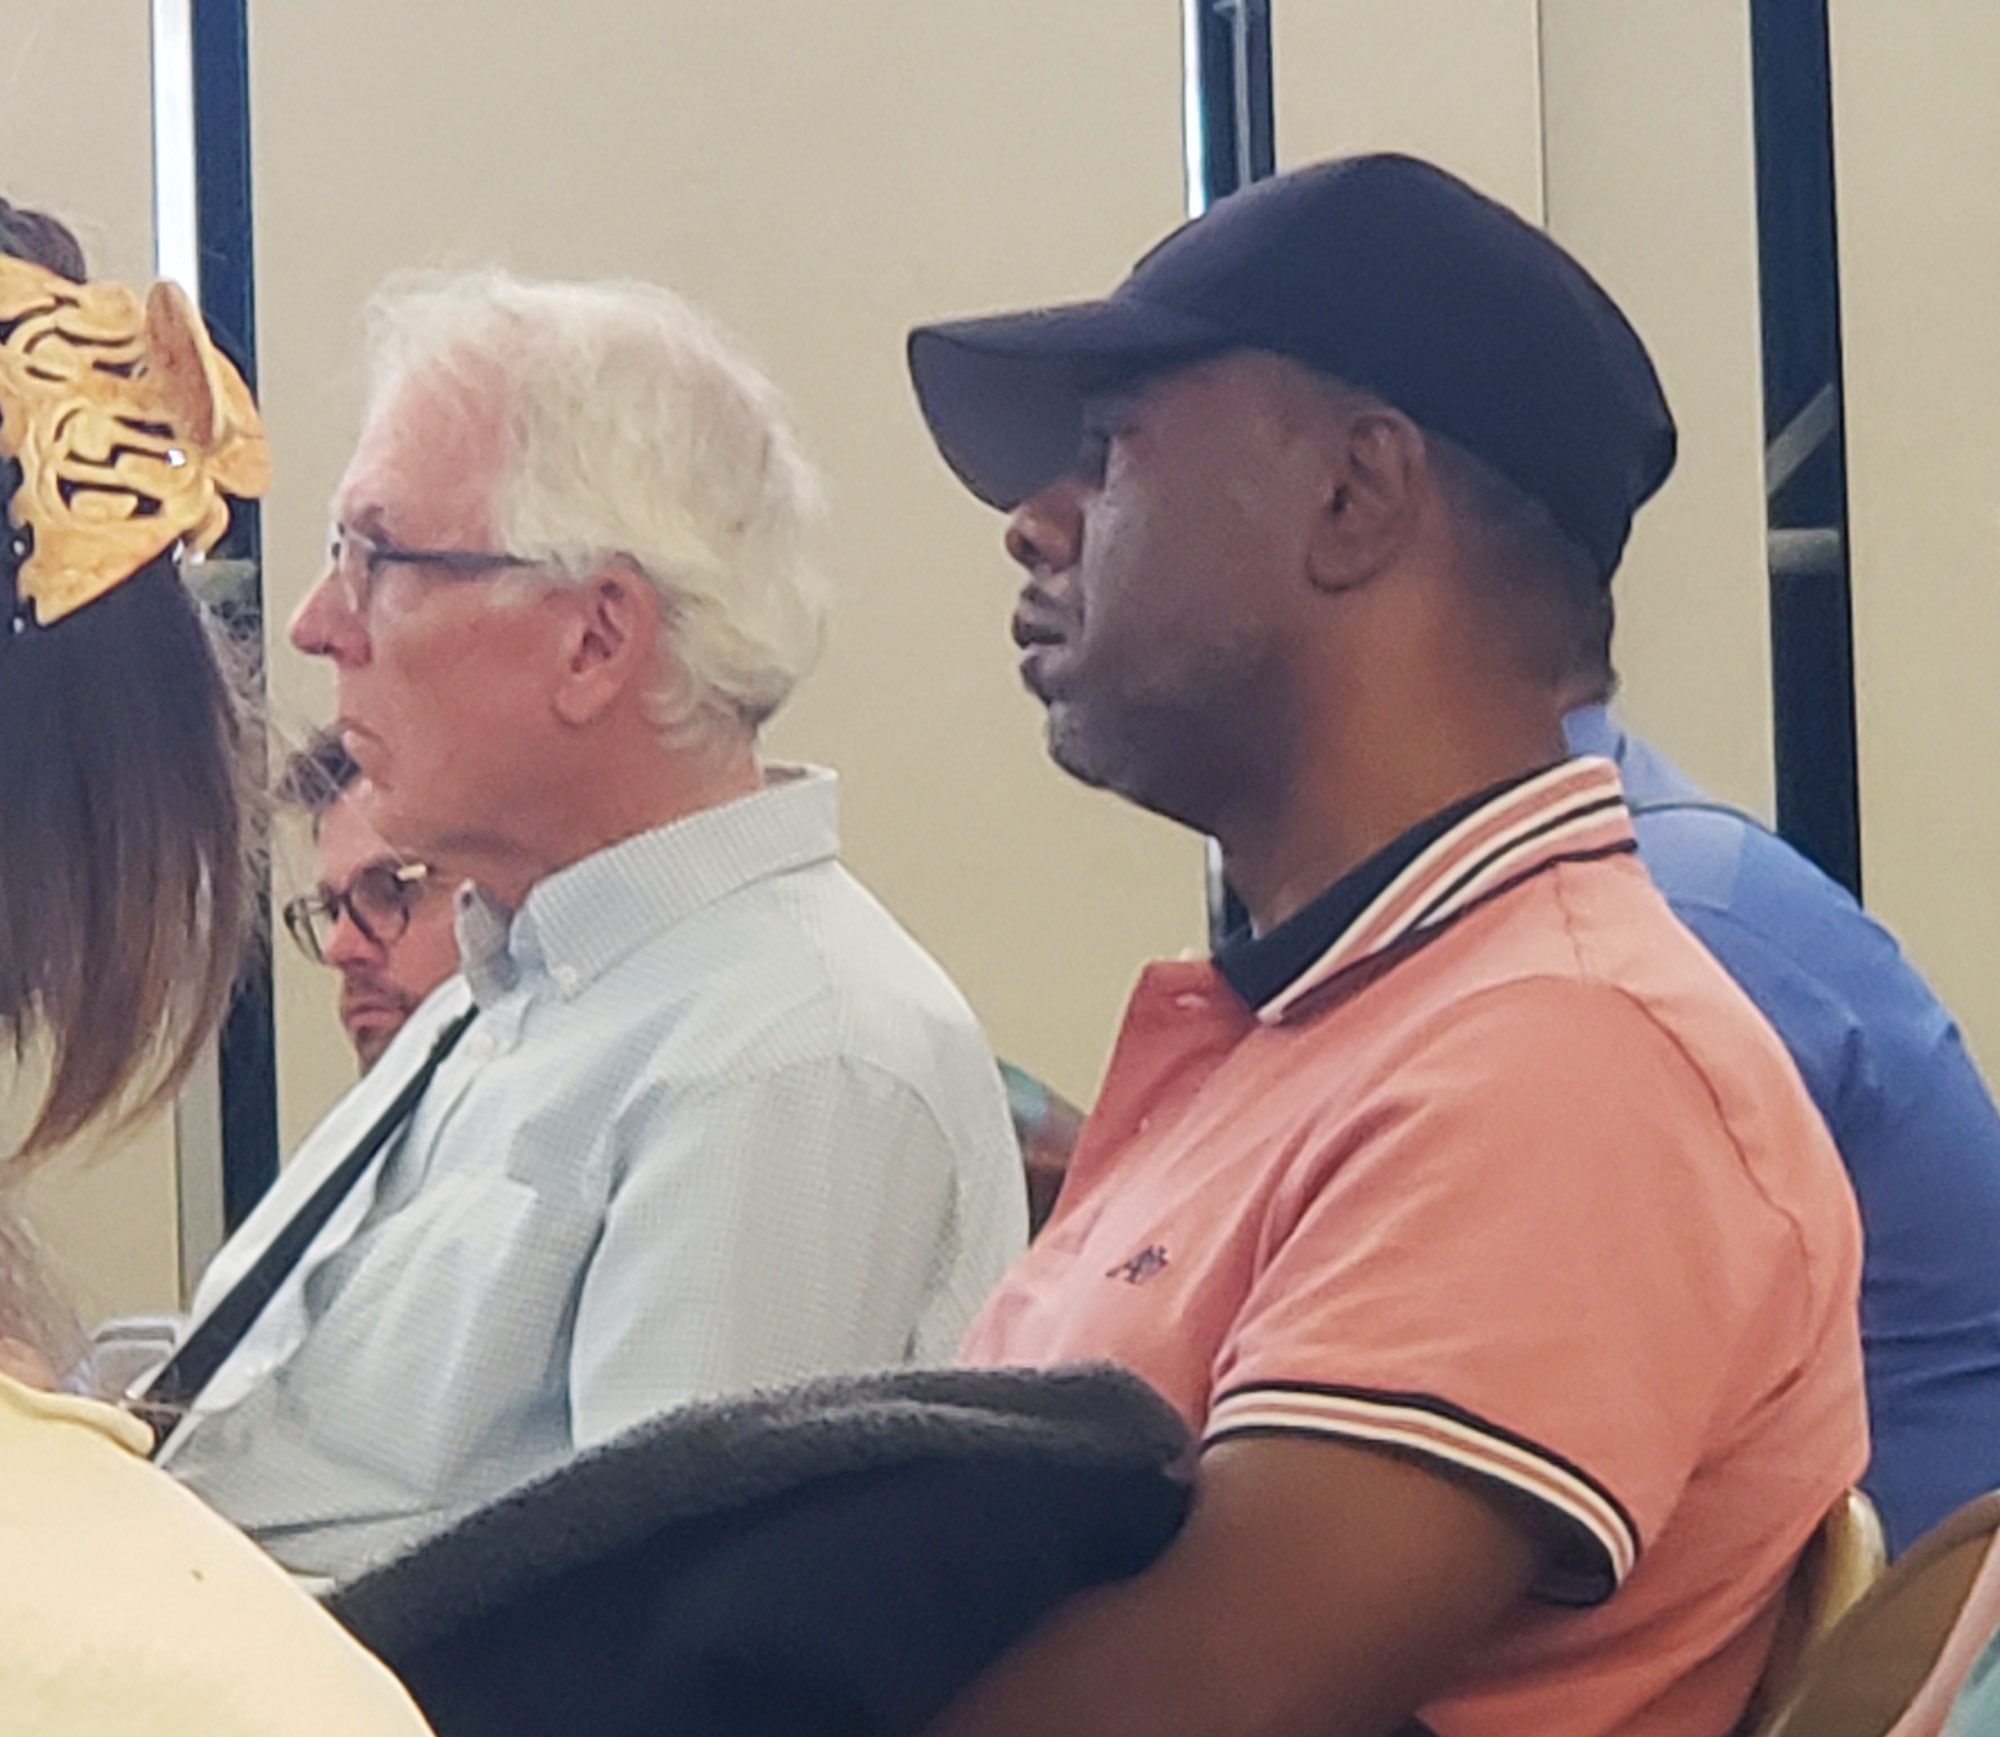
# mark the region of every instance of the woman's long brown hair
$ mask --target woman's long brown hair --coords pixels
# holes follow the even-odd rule
[[[184,1080],[227,1009],[256,901],[254,744],[229,652],[166,557],[54,626],[0,634],[0,1042],[46,1063],[46,1086],[15,1157],[38,1157],[98,1126],[120,1127],[162,1104]],[[80,277],[82,253],[59,222],[0,203],[0,249]],[[0,600],[14,597],[12,538],[0,535]],[[20,476],[0,463],[0,502],[12,497]]]
[[[157,1106],[181,1084],[226,1010],[254,897],[245,724],[216,643],[168,558],[51,628],[18,635],[0,645],[0,1031],[19,1054],[46,1052],[47,1088],[17,1156],[40,1156],[109,1116],[115,1126]]]

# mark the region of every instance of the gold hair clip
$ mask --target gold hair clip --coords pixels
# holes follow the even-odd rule
[[[45,627],[104,595],[163,552],[178,545],[203,554],[220,540],[230,521],[225,496],[256,497],[268,484],[268,454],[257,409],[240,374],[215,346],[200,316],[178,285],[158,281],[143,297],[123,284],[73,282],[26,262],[0,255],[0,455],[19,463],[22,479],[7,516],[33,540],[15,578],[19,598]]]

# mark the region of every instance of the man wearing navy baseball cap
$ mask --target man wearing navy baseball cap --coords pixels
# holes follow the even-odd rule
[[[1560,720],[1577,661],[1604,640],[1607,593],[1635,512],[1672,469],[1675,429],[1644,346],[1602,288],[1546,236],[1436,167],[1378,155],[1312,166],[1238,194],[1167,238],[1105,301],[918,329],[909,358],[923,412],[951,469],[1009,519],[1005,545],[1025,574],[1013,631],[1057,761],[1078,777],[1214,836],[1252,921],[1211,959],[1146,969],[1050,1224],[974,1324],[963,1355],[982,1365],[1113,1359],[1146,1376],[1201,1433],[1198,1498],[1187,1530],[1153,1569],[1061,1612],[944,1716],[937,1737],[1242,1737],[1311,1732],[1316,1737],[1723,1737],[1752,1700],[1796,1562],[1867,1459],[1856,1311],[1859,1232],[1837,1155],[1777,1037],[1661,901],[1639,864],[1616,768],[1566,755]]]

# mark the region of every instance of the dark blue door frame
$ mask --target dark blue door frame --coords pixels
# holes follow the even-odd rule
[[[1778,830],[1829,875],[1860,896],[1862,875],[1847,513],[1840,300],[1827,0],[1750,0],[1767,462],[1774,745]]]
[[[1271,0],[1184,0],[1185,50],[1187,56],[1185,122],[1187,128],[1188,206],[1191,215],[1251,182],[1269,176],[1274,170],[1273,86],[1271,52]],[[1209,936],[1212,946],[1228,933],[1248,926],[1248,914],[1224,879],[1219,852],[1211,840],[1207,853],[1206,888]]]
[[[223,347],[255,389],[257,378],[247,0],[190,0],[196,237],[202,310]],[[279,1158],[271,968],[267,944],[255,949],[227,1018],[219,1045],[223,1210],[226,1228],[235,1228],[277,1176]],[[216,604],[228,627],[256,656],[261,676],[264,623],[260,521],[254,502],[237,512],[220,556],[246,564],[248,578]],[[270,935],[268,892],[261,898],[261,936]]]

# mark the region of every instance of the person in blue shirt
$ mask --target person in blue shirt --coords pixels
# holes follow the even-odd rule
[[[1565,724],[1572,752],[1610,757],[1623,775],[1644,862],[1673,909],[1761,1009],[1788,1047],[1845,1160],[1858,1200],[1866,1238],[1862,1324],[1874,1456],[1863,1485],[1881,1511],[1892,1549],[1901,1549],[1969,1498],[2000,1485],[2000,1117],[1951,1017],[1884,928],[1810,861],[1753,819],[1707,796],[1658,751],[1622,730],[1601,704],[1572,711]]]

